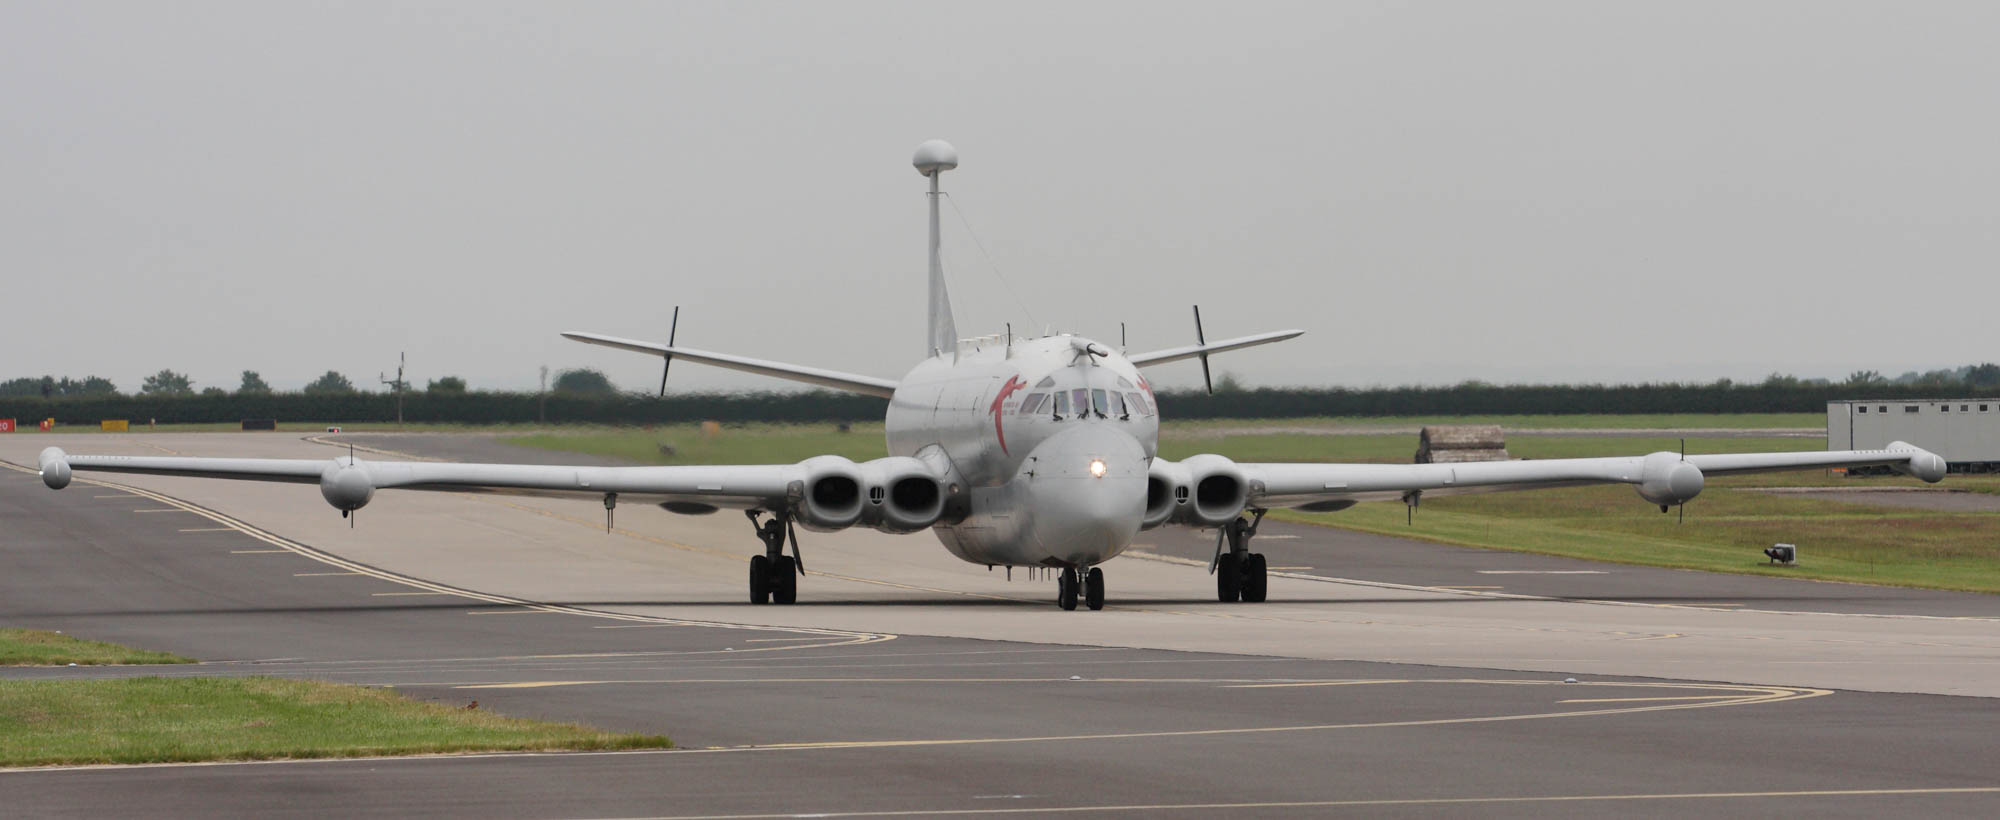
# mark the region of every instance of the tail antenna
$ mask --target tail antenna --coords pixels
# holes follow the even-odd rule
[[[1205,385],[1209,395],[1214,395],[1214,389],[1210,373],[1209,356],[1205,351],[1199,354],[1203,371]],[[1194,305],[1193,309],[1198,345],[1206,346],[1205,339],[1198,305]]]
[[[942,172],[958,168],[958,157],[954,148],[943,140],[930,140],[919,146],[911,162],[919,173],[930,179],[929,202],[929,279],[928,356],[939,356],[949,350],[956,356],[957,336],[942,268],[940,228],[940,179]]]
[[[674,308],[667,347],[670,349],[663,355],[663,364],[662,377],[659,394],[663,399],[667,383],[668,374],[673,356],[671,349],[674,345],[677,334],[677,328],[679,307],[677,304]]]

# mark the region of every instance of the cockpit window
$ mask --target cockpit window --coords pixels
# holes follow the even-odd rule
[[[1150,416],[1154,415],[1152,409],[1141,394],[1134,392],[1126,395],[1128,406],[1132,408],[1146,416]]]
[[[1117,378],[1117,382],[1120,387],[1130,388],[1134,386],[1133,384],[1123,377],[1121,376]]]
[[[1045,388],[1054,386],[1055,381],[1052,375],[1051,376],[1047,376],[1035,385],[1036,388]]]
[[[1130,418],[1127,414],[1121,394],[1115,391],[1108,392],[1108,414],[1113,417],[1122,418]]]
[[[1091,407],[1089,389],[1074,389],[1070,391],[1071,405],[1080,416],[1089,412]]]
[[[1067,415],[1070,409],[1069,400],[1069,394],[1064,392],[1057,392],[1053,394],[1053,414],[1059,417]]]
[[[1019,413],[1024,415],[1037,413],[1042,410],[1042,406],[1047,400],[1049,396],[1045,393],[1030,393],[1022,402],[1019,407]]]

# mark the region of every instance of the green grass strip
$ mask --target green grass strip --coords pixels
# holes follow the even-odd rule
[[[192,659],[161,652],[133,649],[110,643],[80,639],[54,632],[15,628],[0,628],[0,666],[118,665],[137,664],[177,664],[194,663]]]
[[[671,747],[666,737],[607,732],[578,725],[542,722],[412,700],[389,690],[317,681],[270,678],[140,678],[113,680],[0,682],[0,766],[25,766],[325,758],[471,752],[562,750],[612,750]]]

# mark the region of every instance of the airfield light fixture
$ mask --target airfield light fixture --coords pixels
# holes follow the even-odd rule
[[[1092,459],[1089,463],[1088,467],[1089,471],[1094,478],[1101,478],[1107,473],[1107,467],[1105,463],[1102,459]]]

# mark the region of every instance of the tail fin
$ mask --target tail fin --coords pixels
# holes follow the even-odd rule
[[[929,210],[929,279],[927,356],[938,356],[947,352],[956,353],[957,336],[942,267],[940,247],[940,199],[939,180],[943,171],[955,169],[959,163],[955,149],[943,140],[931,140],[920,145],[913,159],[913,164],[921,174],[930,179]]]

